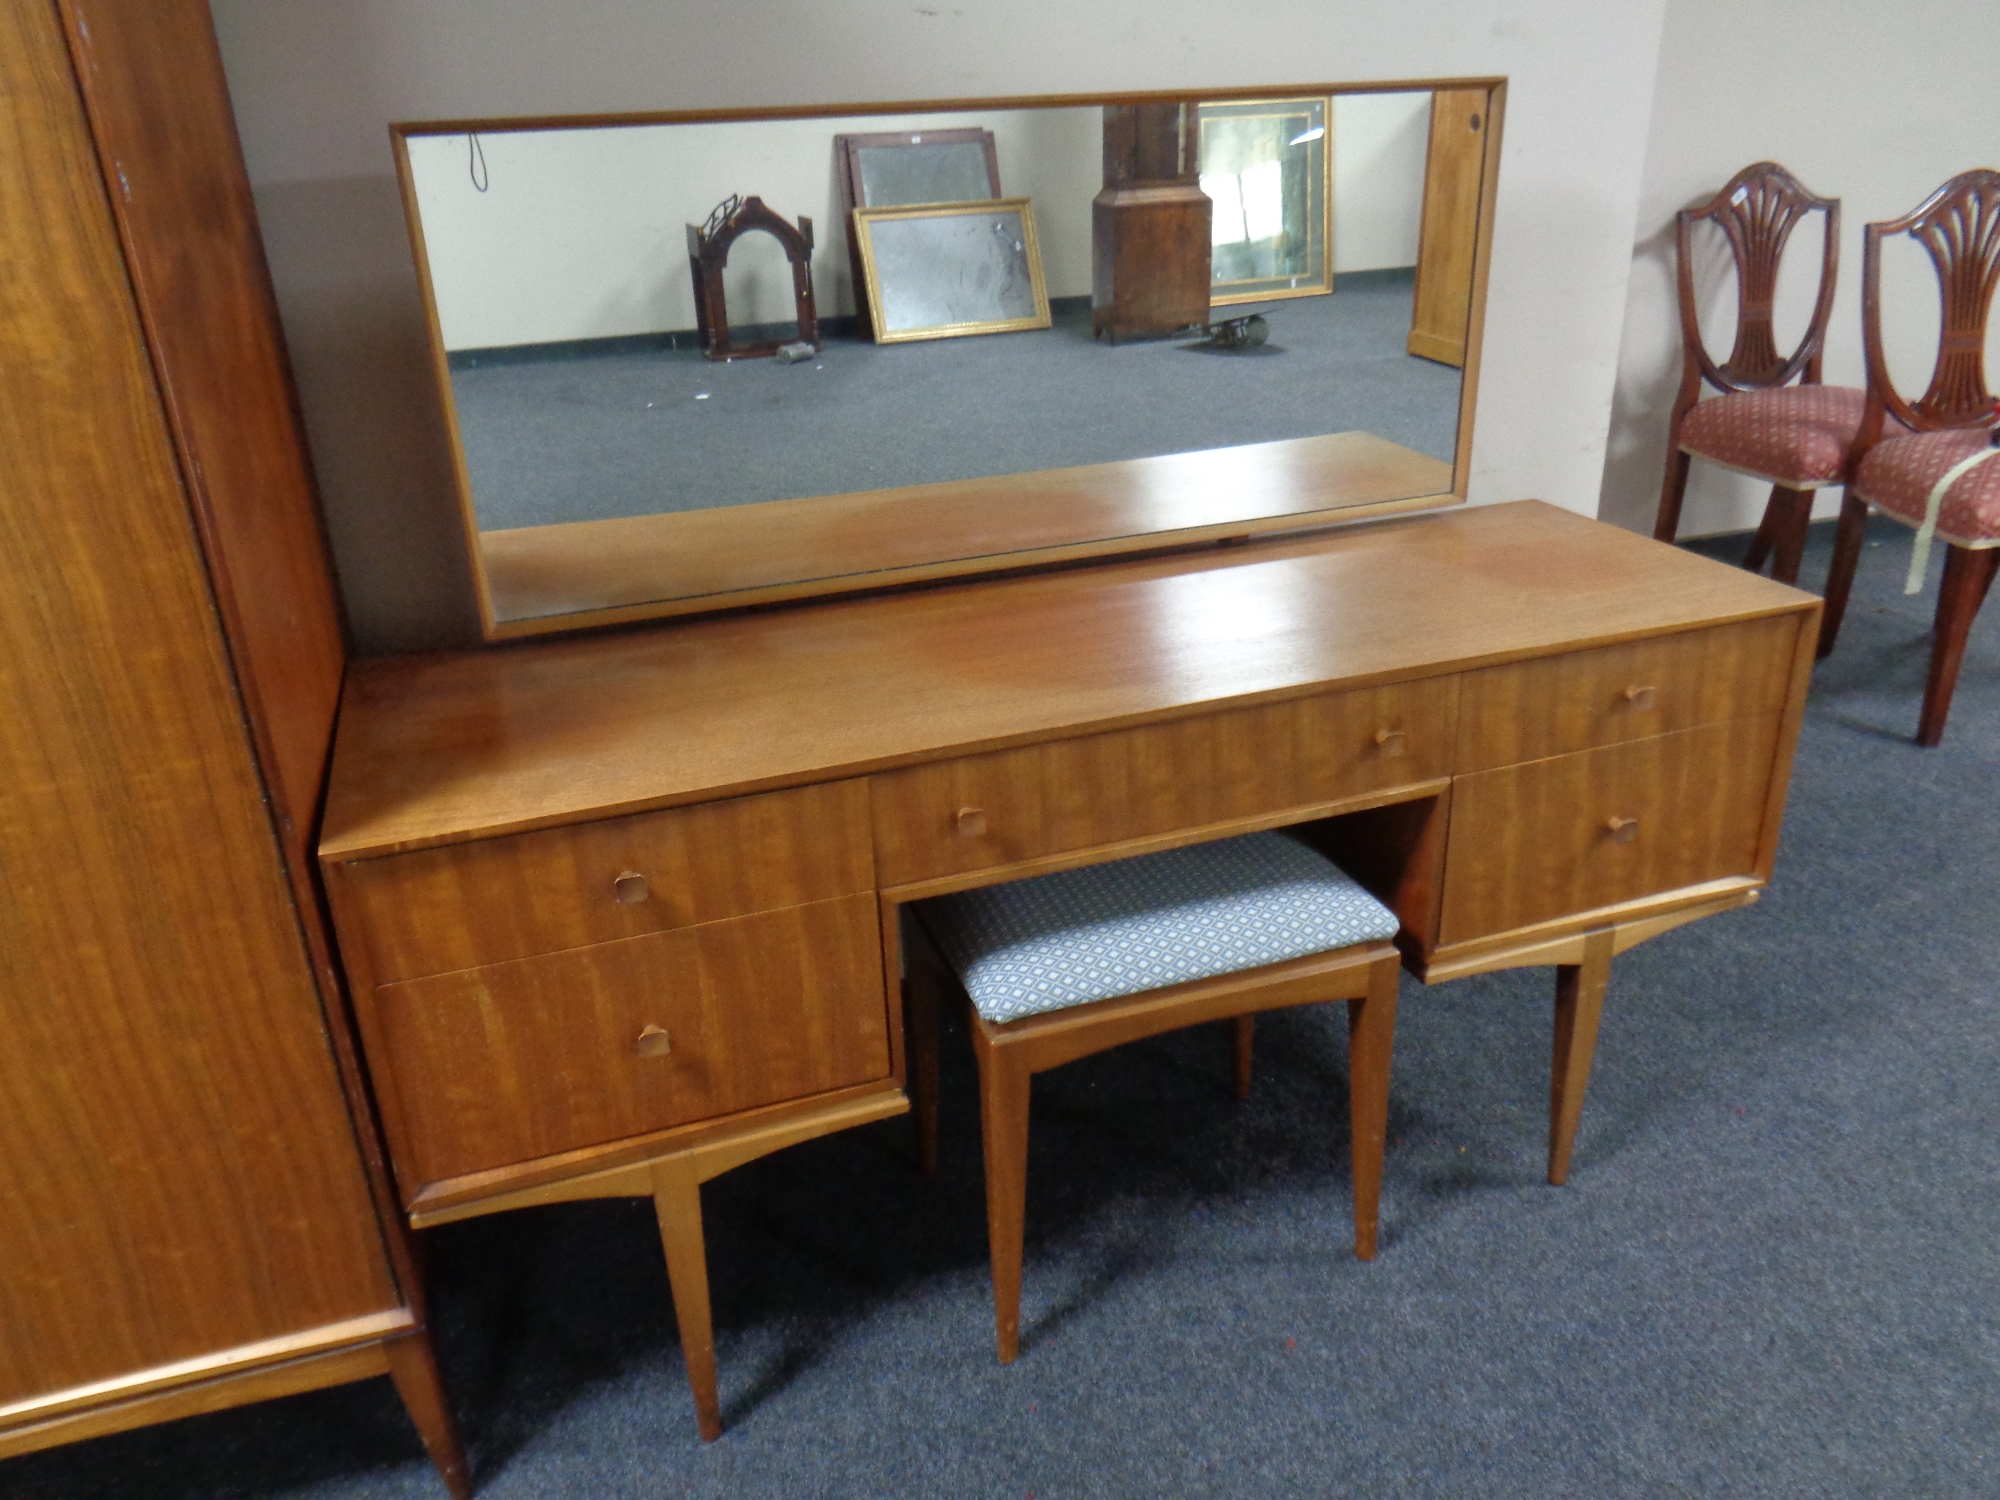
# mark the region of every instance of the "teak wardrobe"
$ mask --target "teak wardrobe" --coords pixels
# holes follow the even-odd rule
[[[383,1176],[377,1137],[340,1008],[308,853],[347,652],[208,7],[199,0],[0,0],[0,492],[0,1263],[0,1457],[257,1399],[390,1374],[453,1491],[468,1483],[424,1325],[419,1282]]]

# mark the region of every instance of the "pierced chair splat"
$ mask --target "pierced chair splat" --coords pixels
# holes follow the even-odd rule
[[[1773,485],[1744,566],[1759,571],[1771,559],[1774,579],[1795,583],[1815,489],[1843,483],[1866,397],[1861,389],[1821,385],[1821,361],[1838,269],[1839,199],[1816,197],[1778,164],[1766,161],[1744,168],[1709,203],[1679,212],[1676,223],[1677,283],[1683,350],[1682,382],[1670,418],[1666,468],[1654,535],[1667,543],[1677,535],[1691,459],[1698,457]],[[1737,325],[1732,352],[1720,366],[1708,354],[1700,329],[1694,274],[1693,233],[1703,220],[1717,224],[1729,244],[1737,282]],[[1778,273],[1787,241],[1801,220],[1816,211],[1824,218],[1818,298],[1803,338],[1788,357],[1778,352],[1773,319]],[[1703,401],[1704,384],[1723,394]]]
[[[1002,1364],[1017,1357],[1031,1075],[1129,1041],[1209,1021],[1232,1020],[1238,1097],[1247,1089],[1254,1012],[1333,1000],[1347,1000],[1356,1254],[1374,1258],[1399,965],[1396,916],[1323,855],[1285,834],[1263,831],[932,898],[912,908],[931,946],[913,944],[909,980],[912,1091],[921,1162],[935,1163],[936,1009],[939,990],[962,992],[978,1065],[997,1344]]]
[[[1932,535],[1948,544],[1934,627],[1932,653],[1916,741],[1927,748],[1940,742],[1972,624],[2000,569],[2000,448],[1993,447],[2000,408],[1986,377],[1984,351],[1989,317],[2000,273],[2000,172],[1980,169],[1953,177],[1904,218],[1867,224],[1864,237],[1863,336],[1868,378],[1866,409],[1855,449],[1858,461],[1844,503],[1828,581],[1819,655],[1824,658],[1834,646],[1851,588],[1870,507],[1919,529],[1906,592],[1918,592]],[[1884,241],[1905,234],[1925,248],[1938,277],[1941,303],[1939,345],[1929,385],[1916,401],[1905,401],[1889,376],[1882,335],[1881,266]]]

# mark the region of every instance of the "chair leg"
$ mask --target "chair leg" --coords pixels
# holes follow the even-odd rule
[[[1243,1015],[1230,1022],[1232,1040],[1233,1090],[1235,1099],[1240,1102],[1248,1098],[1251,1085],[1255,1021],[1254,1015]]]
[[[1608,985],[1612,952],[1612,928],[1595,929],[1585,935],[1582,963],[1557,967],[1551,1085],[1548,1179],[1552,1185],[1563,1185],[1567,1180],[1574,1141],[1590,1073],[1602,1007]]]
[[[699,1432],[704,1441],[715,1441],[721,1434],[709,1291],[701,1215],[700,1184],[692,1158],[684,1155],[657,1160],[652,1169],[654,1200],[690,1385],[693,1393]]]
[[[1004,1046],[987,1043],[978,1048],[979,1076],[991,1270],[999,1363],[1011,1364],[1017,1357],[1024,1232],[1027,1154],[1031,1073]]]
[[[906,1059],[917,1168],[925,1176],[936,1175],[938,1155],[939,1043],[939,1000],[935,977],[913,965],[904,982],[906,1017]]]
[[[1356,1256],[1361,1260],[1373,1260],[1377,1248],[1380,1191],[1386,1134],[1389,1087],[1400,968],[1400,957],[1393,955],[1377,959],[1371,967],[1367,996],[1349,1001],[1349,1077]]]
[[[1669,449],[1661,496],[1656,516],[1654,539],[1667,543],[1675,542],[1690,468],[1690,456],[1678,448],[1679,419],[1678,414],[1669,429]]]
[[[1940,743],[1956,685],[1970,629],[2000,566],[2000,549],[1975,550],[1949,546],[1935,619],[1932,653],[1916,744],[1931,748]]]
[[[1821,629],[1815,657],[1821,660],[1831,654],[1843,619],[1865,534],[1867,504],[1849,491],[1844,493],[1835,546],[1826,585]]]
[[[1771,575],[1783,585],[1798,581],[1798,560],[1792,560],[1792,577],[1784,577],[1784,556],[1790,535],[1798,490],[1786,490],[1782,484],[1773,484],[1764,503],[1764,514],[1756,526],[1756,536],[1750,537],[1750,550],[1744,553],[1744,569],[1761,573],[1773,553],[1779,554]],[[1798,522],[1798,550],[1803,553],[1807,541],[1803,522]],[[1806,496],[1806,514],[1812,514],[1812,495]]]
[[[419,1432],[422,1441],[454,1500],[469,1500],[473,1492],[469,1468],[457,1436],[448,1394],[441,1377],[428,1331],[421,1331],[385,1341],[383,1347],[393,1382]]]
[[[1774,554],[1771,576],[1775,581],[1789,585],[1796,585],[1809,528],[1814,493],[1777,486],[1767,502],[1767,508],[1776,512],[1772,535]]]

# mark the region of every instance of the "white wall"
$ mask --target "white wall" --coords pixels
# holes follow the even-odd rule
[[[1599,513],[1606,519],[1649,532],[1654,521],[1665,456],[1665,431],[1681,368],[1672,227],[1675,211],[1708,199],[1740,168],[1761,159],[1777,159],[1814,191],[1844,200],[1840,280],[1826,347],[1825,381],[1860,386],[1864,381],[1860,327],[1861,234],[1864,222],[1901,217],[1950,176],[1975,166],[2000,167],[2000,111],[1990,59],[2000,54],[2000,4],[1976,3],[1885,7],[1868,0],[1769,0],[1749,7],[1731,0],[1668,0]],[[1885,338],[1895,375],[1908,395],[1922,391],[1935,347],[1936,282],[1920,252],[1905,243],[1897,260],[1885,260]],[[1694,464],[1680,532],[1690,536],[1754,528],[1769,488],[1699,462]],[[1817,245],[1796,234],[1780,284],[1779,334],[1803,329],[1815,289]],[[1734,305],[1725,253],[1698,257],[1700,300],[1716,358],[1726,355]],[[1815,515],[1837,514],[1839,491],[1821,491]],[[1988,368],[2000,372],[2000,320],[1994,320]]]
[[[1417,262],[1431,95],[1426,92],[1349,95],[1336,98],[1333,109],[1334,263],[1336,273],[1414,266]]]
[[[785,218],[813,221],[815,298],[821,316],[852,313],[857,306],[834,179],[832,140],[839,133],[981,127],[993,132],[1004,194],[1031,199],[1049,296],[1088,296],[1091,291],[1091,202],[1101,185],[1101,113],[1095,107],[482,133],[475,151],[467,134],[412,135],[407,144],[445,348],[453,351],[694,328],[696,321],[683,230],[731,193],[756,194]],[[1417,259],[1430,94],[1423,92],[1345,95],[1334,100],[1334,262],[1337,273],[1414,265]],[[780,323],[794,316],[790,269],[775,240],[753,235],[734,247],[726,274],[733,322]]]
[[[856,305],[833,171],[833,136],[843,133],[977,126],[993,131],[1003,193],[1031,199],[1050,297],[1090,294],[1090,201],[1101,185],[1101,113],[1078,108],[482,134],[487,189],[473,184],[466,135],[411,137],[410,153],[446,348],[455,350],[694,328],[696,321],[683,230],[730,194],[757,195],[782,217],[813,220],[815,299],[821,316],[852,313]],[[774,238],[752,235],[733,247],[726,274],[732,322],[788,322],[794,313],[790,268]]]
[[[620,0],[211,0],[356,638],[368,650],[472,640],[476,627],[443,431],[386,132],[388,122],[1155,89],[1198,92],[1264,84],[1493,76],[1510,78],[1471,488],[1475,502],[1536,495],[1583,512],[1596,508],[1658,44],[1662,0],[1349,0],[1270,0],[1247,33],[1243,9],[1217,0],[996,0],[981,6],[914,8],[897,0],[742,0],[730,5]]]

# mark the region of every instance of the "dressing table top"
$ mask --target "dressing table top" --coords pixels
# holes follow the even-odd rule
[[[379,659],[357,665],[346,686],[324,826],[322,857],[350,859],[860,774],[927,760],[1311,692],[1412,678],[1807,608],[1811,596],[1537,501],[1519,501],[1187,553],[467,653]]]

